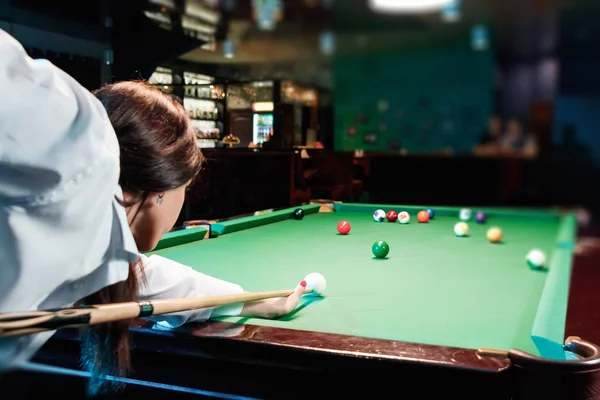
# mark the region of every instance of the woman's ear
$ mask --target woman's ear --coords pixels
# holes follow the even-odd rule
[[[130,192],[126,190],[123,190],[123,200],[124,204],[131,204],[136,200],[136,196]]]

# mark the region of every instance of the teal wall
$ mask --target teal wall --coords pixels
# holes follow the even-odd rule
[[[494,58],[492,50],[473,51],[468,43],[407,50],[392,53],[337,56],[334,65],[335,89],[334,93],[335,115],[335,151],[348,151],[361,148],[367,151],[384,151],[401,147],[412,153],[430,152],[450,148],[458,152],[471,151],[486,125],[493,108]],[[372,139],[376,136],[376,143],[365,143],[365,139]]]

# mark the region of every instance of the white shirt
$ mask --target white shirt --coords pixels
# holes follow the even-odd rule
[[[198,272],[187,266],[157,255],[146,256],[142,255],[146,282],[140,280],[140,300],[148,300],[164,298],[176,298],[210,296],[228,294],[239,294],[244,292],[242,287]],[[243,304],[233,304],[215,308],[209,308],[149,317],[164,327],[176,327],[188,322],[198,322],[222,316],[238,316],[242,309]]]
[[[32,60],[16,40],[0,28],[0,313],[67,307],[97,290],[127,278],[129,263],[140,257],[128,225],[124,208],[116,202],[115,197],[123,198],[119,184],[119,144],[104,108],[95,97],[68,75],[48,62]],[[167,298],[238,293],[243,291],[240,286],[209,277],[182,265],[158,256],[143,257],[148,285],[141,285],[140,299]],[[0,372],[28,359],[54,332],[0,339]],[[151,318],[173,327],[189,321],[201,321],[217,315],[239,315],[241,305],[216,309],[206,309]]]

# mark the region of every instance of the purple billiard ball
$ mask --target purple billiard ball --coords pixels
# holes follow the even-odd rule
[[[478,211],[476,214],[475,219],[476,222],[481,224],[485,223],[487,218],[486,214],[482,211]]]

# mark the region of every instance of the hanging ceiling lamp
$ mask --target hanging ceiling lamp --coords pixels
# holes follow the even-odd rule
[[[437,11],[452,3],[454,0],[369,0],[370,8],[375,11],[385,13],[415,13]]]

